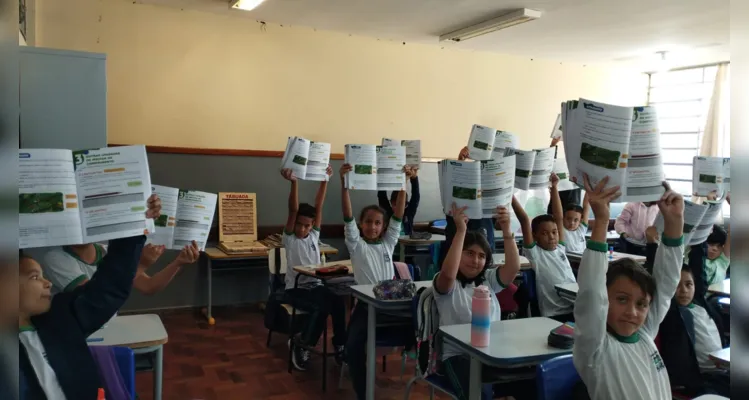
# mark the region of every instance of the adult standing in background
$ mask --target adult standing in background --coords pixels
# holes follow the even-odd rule
[[[653,225],[658,213],[658,208],[655,202],[632,202],[626,204],[621,213],[616,219],[614,227],[616,232],[620,235],[620,244],[625,253],[644,256],[646,251],[646,233],[647,228]]]

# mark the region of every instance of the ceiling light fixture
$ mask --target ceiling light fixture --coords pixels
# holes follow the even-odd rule
[[[229,4],[230,8],[242,10],[246,11],[250,11],[254,9],[264,2],[264,0],[230,0]]]
[[[438,41],[451,41],[458,42],[467,40],[476,37],[537,19],[541,17],[541,11],[523,8],[511,12],[496,18],[442,35],[441,34]]]

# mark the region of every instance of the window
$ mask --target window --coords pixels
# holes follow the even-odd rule
[[[661,135],[661,144],[664,163],[663,167],[666,179],[674,189],[689,198],[692,192],[692,183],[693,157],[698,155],[705,127],[716,78],[718,66],[708,66],[651,74],[648,95],[648,103],[656,107]],[[730,156],[730,134],[720,138],[722,156]]]

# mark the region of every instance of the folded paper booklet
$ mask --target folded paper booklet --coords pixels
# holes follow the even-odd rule
[[[220,192],[218,196],[219,200],[219,249],[228,254],[264,254],[268,252],[268,248],[262,243],[257,240],[257,211],[256,194],[252,193]]]
[[[345,162],[351,165],[353,169],[345,175],[345,187],[351,190],[375,190],[396,191],[405,190],[405,178],[404,167],[406,163],[406,148],[402,146],[383,146],[346,144],[345,149]]]
[[[412,167],[420,167],[421,163],[421,140],[401,140],[399,141],[395,139],[383,138],[382,141],[382,146],[387,147],[401,146],[405,147],[406,155],[406,165]]]
[[[195,191],[191,191],[157,185],[152,185],[152,191],[159,196],[162,202],[161,216],[155,222],[155,231],[148,236],[148,243],[165,246],[169,249],[179,250],[193,241],[196,241],[201,251],[205,250],[206,243],[211,229],[217,201],[217,194]]]
[[[531,190],[544,189],[549,188],[550,176],[554,166],[554,160],[555,148],[550,147],[546,148],[525,151],[523,150],[515,150],[516,162],[515,188],[523,190]]]
[[[620,186],[622,194],[616,201],[621,202],[637,202],[658,201],[666,189],[661,185],[664,178],[659,132],[655,107],[623,107],[584,99],[562,102],[562,122],[563,140],[567,165],[573,182],[583,188],[583,174],[589,175],[591,185],[597,185],[599,181],[608,176],[607,187]]]
[[[288,138],[287,146],[282,159],[281,168],[283,169],[287,168],[292,170],[298,179],[314,181],[327,181],[328,177],[326,170],[329,164],[331,148],[330,143],[313,142],[297,136]]]
[[[684,216],[684,223],[683,232],[685,245],[695,245],[703,243],[712,232],[713,226],[720,215],[723,203],[722,201],[707,201],[703,204],[698,204],[685,199]],[[664,217],[659,212],[655,220],[654,224],[659,234],[663,233],[665,225]]]
[[[519,146],[519,141],[517,136],[511,133],[480,125],[474,124],[471,131],[468,142],[469,158],[476,160],[489,160],[494,157],[493,152],[498,151],[503,154],[504,149],[510,148],[514,149]]]
[[[61,149],[20,149],[18,161],[19,175],[19,248],[41,247],[90,243],[147,234],[154,230],[154,220],[146,218],[147,201],[151,194],[150,174],[145,146],[139,145],[76,151]]]
[[[725,194],[730,191],[730,158],[718,157],[709,157],[697,156],[693,158],[693,193],[698,196],[706,197],[710,192],[715,191],[720,198],[725,197]]]

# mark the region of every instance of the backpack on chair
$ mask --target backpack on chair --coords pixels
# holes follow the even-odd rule
[[[412,303],[415,307],[414,314],[414,321],[416,324],[416,334],[417,374],[425,377],[437,371],[439,358],[438,356],[441,352],[441,340],[438,339],[439,321],[439,314],[434,297],[433,287],[428,287],[419,289]]]

